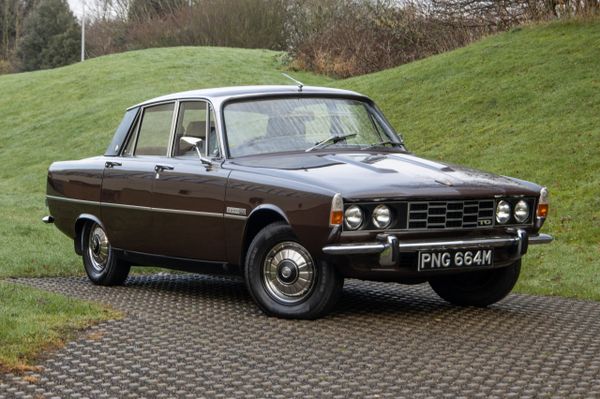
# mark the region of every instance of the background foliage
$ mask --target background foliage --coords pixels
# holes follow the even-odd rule
[[[79,59],[80,39],[80,28],[65,0],[45,0],[37,3],[28,15],[24,22],[24,34],[18,43],[17,54],[21,62],[21,69],[26,71],[52,68],[72,63]]]
[[[80,29],[78,23],[65,0],[0,0],[0,74],[22,70],[24,71],[51,68],[69,64],[79,59],[80,39]]]
[[[533,21],[597,15],[600,11],[600,0],[433,0],[429,1],[399,0],[87,0],[87,58],[125,51],[154,47],[189,46],[220,46],[246,48],[261,48],[287,51],[290,67],[341,77],[355,76],[392,67],[463,46],[488,34],[507,30],[514,26]],[[64,10],[65,0],[0,0],[0,73],[53,67],[74,62],[79,56],[74,17]],[[28,15],[34,13],[36,3],[54,11],[57,24],[40,14],[27,24]],[[45,18],[53,27],[51,32],[40,23]],[[50,59],[49,53],[58,54]]]
[[[600,0],[434,0],[430,1],[396,0],[247,0],[243,1],[221,0],[172,0],[132,1],[130,8],[121,0],[110,0],[112,13],[106,11],[107,0],[97,0],[103,12],[90,26],[90,55],[95,56],[134,49],[183,45],[211,45],[248,48],[263,48],[288,51],[292,68],[322,73],[338,77],[354,76],[392,67],[463,46],[490,33],[505,31],[516,25],[536,21],[577,16],[590,16],[600,13]]]

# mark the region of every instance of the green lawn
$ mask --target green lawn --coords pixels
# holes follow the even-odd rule
[[[551,216],[544,230],[556,236],[554,244],[531,249],[524,262],[523,274],[518,286],[520,292],[557,295],[600,300],[600,76],[600,22],[570,23],[526,27],[486,39],[468,47],[372,75],[337,81],[307,73],[293,73],[307,84],[327,85],[358,90],[374,97],[396,128],[404,134],[409,148],[420,155],[464,164],[545,184],[552,194]],[[281,53],[263,50],[182,47],[139,51],[103,57],[56,70],[0,76],[0,267],[0,278],[15,276],[53,276],[82,274],[81,260],[74,255],[72,242],[52,227],[39,222],[44,213],[45,172],[51,161],[86,157],[103,153],[126,107],[157,95],[197,88],[247,84],[287,84],[281,74]],[[106,311],[90,305],[0,282],[0,362],[15,364],[56,340],[67,327],[82,327],[94,319],[106,318]],[[42,319],[44,307],[25,306],[29,303],[45,303],[51,297],[51,311]]]
[[[21,369],[29,363],[37,355],[49,349],[59,346],[73,336],[74,331],[87,327],[96,322],[120,317],[119,313],[91,303],[80,301],[18,285],[0,281],[0,369],[17,370]]]

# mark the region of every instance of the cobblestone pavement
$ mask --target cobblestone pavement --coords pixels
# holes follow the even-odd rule
[[[101,398],[106,397],[280,397],[408,397],[600,397],[600,303],[555,298],[513,295],[489,309],[459,308],[448,305],[436,297],[426,285],[412,286],[354,281],[347,281],[341,302],[330,316],[316,321],[288,321],[264,316],[251,301],[241,281],[233,279],[192,275],[161,274],[130,278],[124,287],[96,287],[82,278],[20,279],[16,282],[68,295],[107,303],[127,313],[123,320],[105,322],[83,333],[80,338],[41,361],[42,371],[20,375],[0,375],[0,398],[19,397]]]

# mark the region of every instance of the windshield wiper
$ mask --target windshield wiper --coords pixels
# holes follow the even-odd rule
[[[336,136],[332,136],[321,141],[317,143],[313,146],[305,150],[305,152],[309,152],[314,150],[317,149],[324,148],[328,146],[339,142],[357,135],[356,133],[352,134],[342,135]]]
[[[361,150],[370,149],[376,147],[388,145],[397,146],[403,146],[403,144],[401,143],[388,140],[384,140],[384,141],[379,142],[368,146],[360,149],[363,149]]]

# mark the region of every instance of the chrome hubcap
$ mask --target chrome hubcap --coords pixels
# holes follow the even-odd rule
[[[106,235],[103,229],[99,225],[94,225],[89,235],[88,252],[91,263],[95,271],[102,272],[105,268],[107,264],[110,246]]]
[[[263,283],[268,293],[275,299],[286,304],[290,304],[299,302],[306,298],[313,288],[315,276],[315,267],[312,258],[305,248],[295,242],[290,242],[281,243],[272,248],[267,255],[263,264]]]

